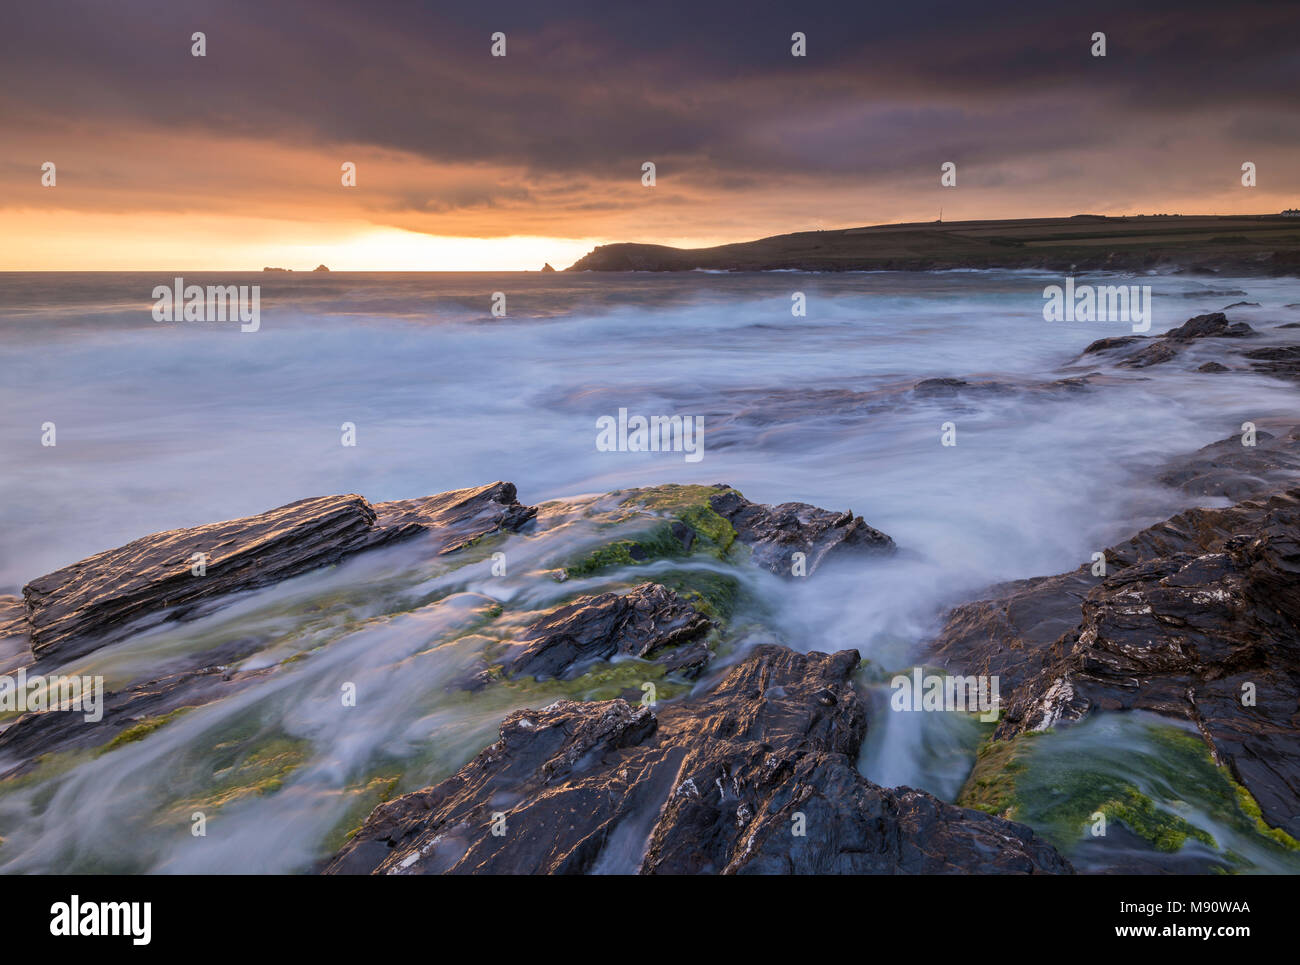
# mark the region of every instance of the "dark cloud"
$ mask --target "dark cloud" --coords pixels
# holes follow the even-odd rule
[[[1233,140],[1295,150],[1298,5],[1256,2],[1091,2],[1086,4],[932,2],[880,3],[699,2],[683,3],[537,2],[447,3],[236,0],[192,3],[47,0],[9,6],[0,46],[0,111],[24,143],[39,142],[43,131],[73,131],[91,122],[129,129],[173,131],[209,152],[234,139],[255,139],[296,148],[347,145],[417,157],[433,163],[519,169],[532,178],[566,178],[570,184],[633,177],[647,158],[701,191],[742,192],[777,178],[930,178],[939,160],[954,159],[983,170],[986,185],[1006,184],[1026,159],[1064,156],[1071,149],[1125,151],[1161,143]],[[377,207],[419,213],[543,200],[533,185],[460,184],[395,188]],[[508,57],[489,57],[489,36],[498,29],[508,35]],[[790,34],[807,33],[809,57],[790,57]],[[1091,33],[1107,32],[1108,57],[1089,56]],[[208,57],[190,57],[190,34],[206,32]]]

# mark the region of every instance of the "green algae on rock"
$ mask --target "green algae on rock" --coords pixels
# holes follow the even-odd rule
[[[1067,853],[1076,856],[1082,844],[1104,838],[1091,832],[1101,815],[1131,832],[1155,852],[1171,855],[1195,844],[1204,848],[1210,866],[1236,871],[1300,866],[1295,857],[1296,843],[1281,830],[1267,827],[1251,797],[1211,755],[1204,741],[1192,731],[1143,715],[1103,715],[1065,730],[1027,733],[1008,740],[988,740],[980,747],[974,767],[957,803],[1029,824]]]

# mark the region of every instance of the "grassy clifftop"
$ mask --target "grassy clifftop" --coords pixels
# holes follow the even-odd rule
[[[1300,218],[1271,215],[1245,216],[1190,216],[1168,215],[1118,217],[1078,215],[1066,218],[885,225],[836,230],[800,232],[709,248],[683,249],[659,245],[624,243],[599,246],[570,267],[568,271],[678,271],[698,269],[745,271],[787,269],[830,271],[859,270],[927,270],[957,268],[1041,268],[1053,270],[1143,269],[1164,266],[1270,274],[1300,274]]]

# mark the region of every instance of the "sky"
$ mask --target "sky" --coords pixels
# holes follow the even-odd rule
[[[620,240],[699,247],[801,230],[913,221],[1064,216],[1080,213],[1272,213],[1300,203],[1300,2],[879,3],[747,2],[357,2],[278,0],[43,0],[6,6],[0,26],[0,270],[309,269],[322,262],[335,270],[509,270],[567,266],[596,245]],[[956,164],[956,186],[940,186],[941,164]],[[1257,185],[1241,185],[1242,163],[1255,164]],[[791,55],[795,32],[805,35],[805,57]],[[505,34],[505,57],[491,55],[496,32]],[[1098,31],[1105,33],[1106,56],[1092,55]],[[356,186],[342,184],[346,163],[355,164]],[[194,32],[204,33],[205,56],[194,56]],[[643,184],[644,163],[655,164],[655,185]],[[54,185],[42,184],[45,163],[54,164]]]

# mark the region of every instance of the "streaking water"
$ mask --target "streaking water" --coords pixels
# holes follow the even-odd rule
[[[27,579],[149,532],[255,513],[309,495],[356,491],[378,502],[509,478],[527,504],[666,482],[728,482],[759,502],[798,500],[861,514],[903,548],[891,561],[833,567],[800,584],[750,576],[768,607],[769,636],[808,650],[858,649],[884,674],[903,667],[949,605],[996,581],[1062,571],[1187,502],[1151,481],[1162,460],[1296,411],[1294,388],[1260,376],[1199,374],[1181,360],[1079,392],[1034,392],[1027,386],[1095,369],[1061,370],[1092,339],[1129,333],[1126,323],[1044,323],[1042,288],[1061,279],[1029,271],[943,274],[187,276],[187,284],[263,284],[261,331],[214,323],[155,324],[149,313],[156,274],[0,274],[0,431],[5,499],[0,502],[0,592],[16,593]],[[566,693],[560,686],[466,698],[452,685],[499,627],[484,631],[493,604],[538,608],[575,591],[545,573],[590,537],[569,504],[547,511],[537,533],[507,538],[511,576],[489,579],[485,565],[430,560],[412,543],[259,592],[199,623],[155,630],[75,663],[120,687],[188,654],[244,636],[260,641],[244,670],[308,654],[214,705],[187,712],[143,740],[0,796],[0,870],[307,871],[378,799],[443,777],[491,741],[504,713]],[[868,777],[954,796],[969,769],[972,734],[944,714],[876,715],[862,762]],[[1300,318],[1294,280],[1128,278],[1154,287],[1154,334],[1239,299],[1262,303],[1229,313],[1260,328]],[[679,454],[597,452],[596,419],[622,409],[646,415],[704,415],[705,458],[693,464]],[[996,379],[1022,388],[1002,394],[918,399],[906,387],[930,377]],[[339,710],[340,681],[382,698]],[[189,835],[190,810],[216,811],[209,838]],[[506,292],[510,318],[493,320],[488,312],[492,292]],[[808,294],[808,317],[790,317],[791,292]],[[940,446],[941,424],[957,423],[958,446]],[[356,423],[358,446],[340,446],[341,423]],[[42,423],[57,424],[58,446],[41,447]]]

